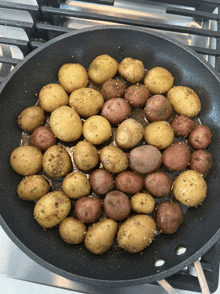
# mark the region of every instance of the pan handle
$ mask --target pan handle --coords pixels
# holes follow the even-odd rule
[[[194,266],[196,270],[198,277],[198,278],[202,292],[202,294],[210,294],[209,288],[203,271],[201,264],[199,260],[197,260],[194,264]],[[177,294],[176,290],[164,279],[157,282],[170,294]]]

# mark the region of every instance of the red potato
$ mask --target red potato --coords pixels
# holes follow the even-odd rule
[[[155,95],[150,98],[147,101],[144,109],[145,115],[148,121],[152,122],[157,121],[165,121],[171,116],[173,109],[173,108],[171,104],[167,98],[162,95]]]
[[[212,155],[208,152],[205,150],[197,150],[192,153],[190,164],[190,169],[195,171],[201,174],[205,177],[209,171],[212,165]]]
[[[55,145],[57,140],[55,136],[51,130],[47,127],[43,126],[38,126],[33,132],[31,136],[31,145],[32,145],[36,147],[42,151],[44,151],[46,150],[53,145]]]
[[[125,99],[121,98],[112,98],[110,99],[104,103],[102,110],[102,116],[104,116],[110,123],[114,124],[118,124],[120,123],[130,116],[131,112],[131,109],[128,102]]]
[[[146,188],[151,195],[155,197],[162,197],[166,196],[170,193],[171,187],[171,183],[168,177],[165,173],[161,172],[155,172],[146,176],[144,183]]]
[[[129,103],[132,108],[140,108],[144,107],[146,103],[148,98],[149,98],[150,94],[149,90],[143,85],[141,84],[136,84],[136,85],[129,86],[125,92],[124,97]]]
[[[141,176],[134,173],[134,172],[129,171],[125,171],[119,174],[118,174],[115,180],[115,184],[117,189],[125,193],[131,194],[135,194],[139,192],[143,189],[144,183],[144,182]]]
[[[102,204],[101,200],[95,197],[91,196],[87,196],[79,199],[75,202],[74,211],[75,214],[78,219],[86,223],[91,223],[96,221],[101,217],[102,213]]]
[[[90,176],[89,179],[90,185],[93,191],[98,194],[101,195],[107,194],[109,192],[113,190],[114,186],[114,180],[111,174],[111,173],[104,169],[98,169],[94,171],[93,171]]]
[[[175,136],[179,137],[183,137],[183,138],[188,136],[191,131],[192,131],[195,126],[195,124],[193,120],[186,116],[182,115],[179,115],[177,116],[171,120],[170,124],[174,132]]]
[[[107,100],[111,98],[119,98],[123,96],[126,89],[126,84],[124,81],[117,79],[110,79],[103,84],[101,89],[101,93],[104,99]]]
[[[211,138],[212,136],[211,131],[208,126],[202,125],[198,125],[190,132],[188,140],[190,144],[191,144],[193,148],[198,149],[205,149],[211,142]]]

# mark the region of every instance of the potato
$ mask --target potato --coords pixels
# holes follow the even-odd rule
[[[136,253],[141,251],[144,250],[147,246],[151,244],[153,240],[156,233],[156,224],[153,218],[147,215],[139,214],[141,215],[136,215],[130,218],[123,223],[120,227],[117,236],[118,245],[122,248],[126,250],[131,253]]]
[[[174,79],[172,75],[167,69],[160,67],[155,67],[150,70],[149,70],[144,79],[144,84],[152,94],[161,94],[165,93],[170,90],[170,89],[173,85]]]
[[[57,140],[50,128],[43,126],[38,126],[33,132],[31,136],[31,141],[30,139],[31,145],[36,147],[42,151],[44,151],[53,145],[55,145]]]
[[[152,122],[157,121],[164,121],[168,119],[171,115],[173,110],[173,108],[171,104],[167,98],[162,95],[155,95],[150,98],[147,101],[144,109],[145,115],[148,121]]]
[[[100,159],[103,165],[106,170],[112,173],[118,173],[124,170],[128,167],[128,159],[126,155],[122,150],[115,146],[111,145],[110,145],[101,149],[100,155]]]
[[[148,175],[146,177],[144,181],[145,186],[147,190],[152,196],[160,198],[161,197],[167,196],[170,193],[171,189],[171,183],[167,175],[164,173],[160,171],[152,173],[151,173]]]
[[[110,172],[102,168],[101,169],[97,169],[91,173],[90,177],[89,178],[90,185],[93,191],[98,194],[101,195],[107,194],[109,192],[113,190],[114,186],[114,179]]]
[[[126,83],[123,81],[119,79],[110,79],[103,84],[101,88],[101,93],[104,99],[107,100],[111,98],[119,98],[123,96],[126,89]]]
[[[99,84],[101,84],[114,77],[117,72],[118,66],[118,64],[116,60],[110,56],[106,54],[98,56],[91,62],[91,63],[88,70],[88,74],[91,80],[96,83]]]
[[[190,163],[190,169],[195,171],[203,175],[204,178],[208,173],[212,165],[212,155],[208,152],[205,150],[197,150],[192,153]]]
[[[62,66],[59,70],[58,75],[58,79],[60,84],[64,89],[67,93],[70,93],[77,89],[84,87],[87,87],[88,83],[88,75],[85,68],[81,65],[77,63],[67,63]]]
[[[55,226],[65,219],[69,213],[71,208],[71,204],[70,200],[63,192],[59,191],[54,191],[45,195],[39,199],[34,208],[34,217],[39,224],[40,225],[44,228],[50,228]]]
[[[69,105],[81,116],[86,118],[97,114],[101,110],[104,103],[104,99],[101,94],[97,91],[91,88],[85,88],[83,87],[72,92],[69,99]]]
[[[48,150],[44,153],[43,160],[43,169],[45,173],[49,176],[53,178],[59,178],[63,177],[68,174],[72,166],[71,160],[69,155],[65,149],[62,146],[58,145],[54,145],[47,149]]]
[[[193,148],[196,149],[204,149],[208,147],[211,142],[212,135],[211,131],[208,126],[204,125],[197,125],[191,132],[189,135],[188,140],[188,141]]]
[[[133,196],[132,195],[131,201],[131,205],[133,210],[138,213],[143,214],[149,214],[153,212],[155,205],[155,201],[153,197],[149,194],[145,193],[138,193]]]
[[[201,109],[201,103],[199,98],[197,94],[190,88],[183,86],[177,86],[170,89],[167,94],[167,97],[170,102],[173,106],[174,109],[178,114],[187,116],[188,117],[194,117],[198,115]]]
[[[10,157],[10,163],[12,168],[19,174],[25,176],[37,174],[42,168],[43,155],[39,149],[33,146],[24,145],[26,146],[21,146],[16,148],[12,153]]]
[[[95,254],[102,254],[108,250],[112,244],[114,240],[117,230],[117,224],[114,220],[110,219],[103,219],[97,223],[94,224],[87,232],[85,240],[85,245],[88,250]]]
[[[134,84],[141,81],[143,79],[145,72],[144,66],[142,62],[142,61],[128,57],[128,58],[123,59],[120,63],[118,67],[118,71],[119,73],[123,78],[129,82]]]
[[[17,193],[19,197],[25,200],[30,200],[28,201],[37,200],[41,198],[41,197],[49,192],[50,186],[47,180],[41,175],[32,175],[24,178],[19,184],[17,188]]]
[[[180,202],[185,205],[188,206],[192,207],[197,206],[203,202],[206,196],[207,188],[206,182],[205,181],[202,175],[193,170],[188,170],[186,171],[181,173],[176,179],[174,183],[173,192],[174,197]]]
[[[61,106],[52,112],[50,118],[50,123],[51,129],[57,138],[63,141],[67,142],[74,141],[78,139],[79,139],[82,134],[82,123],[80,118],[76,111],[71,108],[67,106]]]
[[[21,129],[27,132],[31,132],[36,128],[41,125],[45,122],[45,114],[44,110],[40,107],[36,106],[31,106],[33,107],[29,107],[23,110],[18,117],[18,124]]]
[[[65,194],[69,197],[73,199],[77,199],[87,195],[90,193],[90,185],[89,181],[86,176],[82,173],[78,172],[71,172],[73,173],[69,173],[64,179],[62,183],[62,188]]]
[[[88,171],[95,167],[98,164],[99,160],[99,155],[97,150],[95,147],[95,146],[88,142],[84,141],[79,141],[81,142],[78,142],[74,149],[73,156],[73,158],[77,167],[83,171]]]
[[[122,191],[122,192],[130,194],[134,194],[139,192],[143,189],[144,183],[144,182],[141,176],[133,172],[129,171],[126,171],[119,173],[115,179],[115,184],[118,190]]]
[[[73,217],[67,217],[60,223],[59,228],[59,233],[61,237],[66,243],[71,244],[78,244],[83,242],[85,238],[87,230],[86,225],[81,221]]]
[[[138,83],[136,84],[131,86],[127,88],[127,89],[125,92],[124,97],[129,103],[132,108],[140,108],[144,107],[150,95],[150,94],[149,90],[143,85]]]
[[[91,223],[96,221],[101,217],[102,213],[102,203],[100,199],[96,197],[92,196],[86,196],[79,199],[75,202],[74,209],[74,213],[78,219],[84,222],[85,223]]]
[[[107,141],[111,136],[111,126],[107,119],[103,117],[98,115],[94,115],[94,116],[89,117],[85,122],[83,126],[83,134],[86,140],[92,144],[97,145],[101,144]]]
[[[69,102],[69,98],[67,93],[66,92],[63,88],[63,87],[58,84],[52,83],[45,86],[40,90],[39,94],[39,98],[40,106],[47,112],[51,112],[55,110],[57,108],[61,106],[67,106]]]
[[[144,137],[144,138],[147,143],[156,147],[159,149],[164,149],[171,145],[173,141],[174,137],[174,133],[173,130],[170,125],[167,121],[157,121],[159,122],[154,122],[150,124],[145,128]]]
[[[132,118],[130,118],[121,123],[116,132],[115,138],[117,146],[122,149],[130,149],[136,146],[142,139],[144,135],[144,129],[142,125],[134,119]]]
[[[191,131],[192,131],[195,126],[195,124],[193,120],[186,116],[182,115],[178,115],[171,120],[170,124],[174,131],[175,136],[179,137],[183,137],[183,138],[188,136]]]

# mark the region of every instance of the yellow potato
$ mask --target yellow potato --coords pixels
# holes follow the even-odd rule
[[[91,62],[91,63],[88,70],[88,74],[92,81],[98,84],[101,84],[110,79],[114,77],[117,72],[118,66],[118,64],[116,60],[110,56],[106,54],[98,56]]]
[[[102,254],[109,249],[112,244],[117,231],[117,224],[114,220],[110,219],[102,219],[102,220],[94,224],[87,232],[85,240],[85,245],[88,250],[95,254]]]
[[[86,234],[87,229],[84,223],[81,221],[73,217],[67,217],[60,223],[59,228],[59,233],[61,237],[66,243],[71,244],[78,244],[84,241]]]
[[[174,109],[178,114],[183,115],[190,117],[194,117],[199,114],[199,113],[201,109],[201,103],[199,98],[197,94],[191,89],[187,87],[183,86],[177,86],[170,89],[167,94],[167,97],[171,104],[173,105]]]
[[[59,70],[58,74],[58,78],[61,85],[65,90],[68,93],[70,93],[77,89],[84,87],[87,87],[88,83],[88,75],[85,68],[81,65],[77,63],[67,63],[69,64],[64,64]]]
[[[52,83],[45,86],[40,90],[39,97],[40,106],[46,111],[49,112],[51,112],[57,108],[61,106],[63,106],[68,105],[69,101],[69,99],[68,95],[63,88],[63,87],[58,84]]]
[[[153,197],[149,194],[145,193],[138,193],[133,196],[132,196],[131,200],[131,204],[132,208],[135,212],[145,214],[149,214],[153,212],[155,207],[155,201]]]
[[[18,124],[23,130],[27,132],[31,132],[36,128],[41,125],[45,122],[45,114],[44,110],[40,107],[36,106],[32,106],[25,109],[24,109],[18,117]]]
[[[73,156],[75,162],[78,168],[82,170],[82,171],[86,171],[90,170],[96,166],[98,164],[99,160],[99,155],[97,150],[95,147],[95,146],[88,142],[84,141],[80,141],[75,147],[74,149]]]
[[[162,94],[167,92],[173,85],[174,79],[172,75],[167,69],[160,67],[155,67],[150,70],[149,70],[144,79],[144,84],[152,94]]]
[[[61,106],[53,111],[51,114],[50,119],[50,123],[51,129],[55,136],[59,139],[66,142],[74,141],[78,139],[79,139],[82,134],[82,122],[77,112],[70,107],[66,106]]]
[[[55,191],[47,194],[40,198],[36,204],[34,208],[34,217],[39,224],[44,228],[50,228],[55,226],[65,219],[69,213],[71,208],[71,204],[70,200],[63,192],[59,191]]]
[[[16,148],[12,153],[10,157],[10,162],[11,166],[17,173],[22,175],[25,176],[37,174],[42,168],[42,164],[43,156],[41,152],[38,148],[37,148],[33,146],[24,145],[26,146],[21,146]]]
[[[145,73],[145,69],[143,64],[142,61],[128,57],[122,60],[118,67],[118,71],[121,76],[129,82],[134,84],[140,82],[143,78]]]
[[[171,145],[173,141],[174,137],[174,132],[170,125],[167,121],[157,121],[159,122],[154,122],[150,124],[145,128],[144,137],[145,141],[150,145],[152,145],[158,148],[159,149],[164,149]]]
[[[86,176],[82,173],[78,172],[71,172],[73,173],[69,173],[64,179],[62,184],[62,188],[65,194],[69,197],[73,199],[77,199],[87,195],[90,193],[90,185],[89,181]]]
[[[89,117],[93,115],[96,115],[101,110],[104,103],[104,99],[101,94],[97,91],[91,88],[80,88],[80,89],[73,91],[70,96],[69,100],[69,104],[80,116],[85,117]]]
[[[139,214],[141,215],[136,215],[126,220],[120,227],[117,236],[118,245],[122,248],[126,250],[131,253],[134,253],[139,252],[143,250],[152,243],[153,239],[156,234],[156,224],[153,218],[147,215]]]
[[[206,197],[207,187],[206,183],[202,175],[193,170],[188,170],[186,171],[181,173],[176,179],[174,183],[173,192],[174,197],[180,202],[185,205],[193,207],[198,205],[202,203]]]
[[[115,146],[111,145],[110,145],[103,148],[102,149],[100,153],[100,159],[103,165],[106,170],[112,173],[118,173],[124,170],[128,167],[128,159],[126,155],[122,150]]]

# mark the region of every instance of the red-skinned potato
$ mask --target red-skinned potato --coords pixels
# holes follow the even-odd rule
[[[143,189],[144,184],[143,180],[141,176],[133,172],[129,171],[125,171],[119,174],[118,174],[115,180],[115,184],[117,189],[125,193],[131,194],[135,194],[139,192]]]
[[[155,172],[148,175],[147,176],[144,181],[145,186],[146,188],[152,196],[157,197],[162,197],[166,196],[170,193],[171,187],[171,183],[167,175],[164,173],[160,171],[159,172]]]

